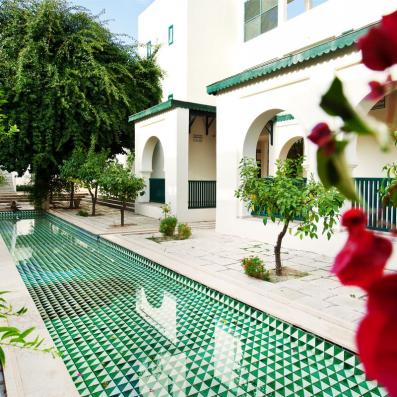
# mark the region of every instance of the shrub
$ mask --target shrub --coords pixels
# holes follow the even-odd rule
[[[88,217],[89,215],[87,211],[82,209],[80,209],[77,214],[78,215],[84,217]]]
[[[271,280],[270,279],[270,275],[269,271],[265,270],[265,268],[262,260],[258,257],[254,256],[250,256],[250,257],[242,259],[242,265],[244,269],[245,274],[249,276],[267,281]]]
[[[174,235],[176,226],[177,224],[177,218],[173,216],[169,216],[161,220],[160,225],[160,232],[165,236],[171,237]]]
[[[179,224],[178,227],[178,239],[183,240],[188,239],[192,234],[192,232],[190,226],[187,224]]]

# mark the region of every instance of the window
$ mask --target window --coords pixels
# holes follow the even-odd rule
[[[147,53],[147,57],[150,57],[152,54],[152,44],[150,40],[148,43],[147,41],[146,47]]]
[[[307,1],[305,0],[288,0],[287,5],[287,19],[290,19],[295,17],[305,12],[306,11],[306,7]]]
[[[172,25],[171,24],[168,28],[168,44],[171,45],[174,43],[174,26]]]
[[[321,4],[326,2],[328,0],[287,0],[287,19],[291,19]]]
[[[312,8],[317,6],[326,2],[328,0],[311,0],[312,6]]]
[[[244,5],[244,17],[245,29],[244,33],[245,37],[245,42],[276,27],[278,23],[278,0],[247,0]]]

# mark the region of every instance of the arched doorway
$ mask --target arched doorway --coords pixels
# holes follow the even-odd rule
[[[146,142],[143,152],[142,163],[142,168],[148,179],[149,198],[149,202],[158,203],[165,203],[165,185],[166,181],[164,167],[164,151],[160,140],[157,137],[153,136]]]
[[[278,109],[273,109],[263,113],[254,120],[247,132],[243,146],[243,156],[256,159],[258,165],[260,177],[265,177],[274,175],[276,171],[276,159],[282,159],[303,157],[305,152],[304,137],[306,135],[304,129],[292,114]]]

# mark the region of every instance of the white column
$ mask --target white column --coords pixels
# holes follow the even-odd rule
[[[176,157],[175,166],[176,170],[175,174],[176,178],[175,191],[174,190],[176,206],[175,209],[176,214],[180,221],[184,221],[188,215],[188,178],[189,164],[188,160],[189,146],[189,109],[177,109],[176,112],[177,116],[176,125]]]
[[[278,0],[278,25],[282,25],[287,19],[287,0]]]

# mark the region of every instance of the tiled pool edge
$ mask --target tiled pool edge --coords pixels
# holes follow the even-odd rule
[[[162,251],[161,246],[149,241],[132,241],[131,235],[127,239],[114,234],[99,234],[101,238],[144,257],[160,265],[199,283],[248,305],[294,325],[352,351],[356,351],[354,336],[355,332],[354,327],[348,327],[337,323],[317,310],[310,310],[303,305],[295,304],[281,297],[271,297],[258,292],[253,286],[249,292],[246,287],[238,282],[204,270],[199,266],[182,262],[179,258]],[[77,217],[55,211],[50,211],[51,214],[94,235],[98,235],[98,231],[83,222]]]
[[[53,359],[52,355],[7,348],[6,353],[6,365],[3,369],[8,397],[78,397],[79,394],[61,358]],[[31,326],[37,327],[34,334],[44,338],[47,345],[55,345],[27,289],[18,272],[13,259],[0,235],[0,289],[10,291],[8,298],[10,302],[16,308],[24,306],[29,310],[23,317],[15,317],[8,321],[9,325],[25,329]]]

